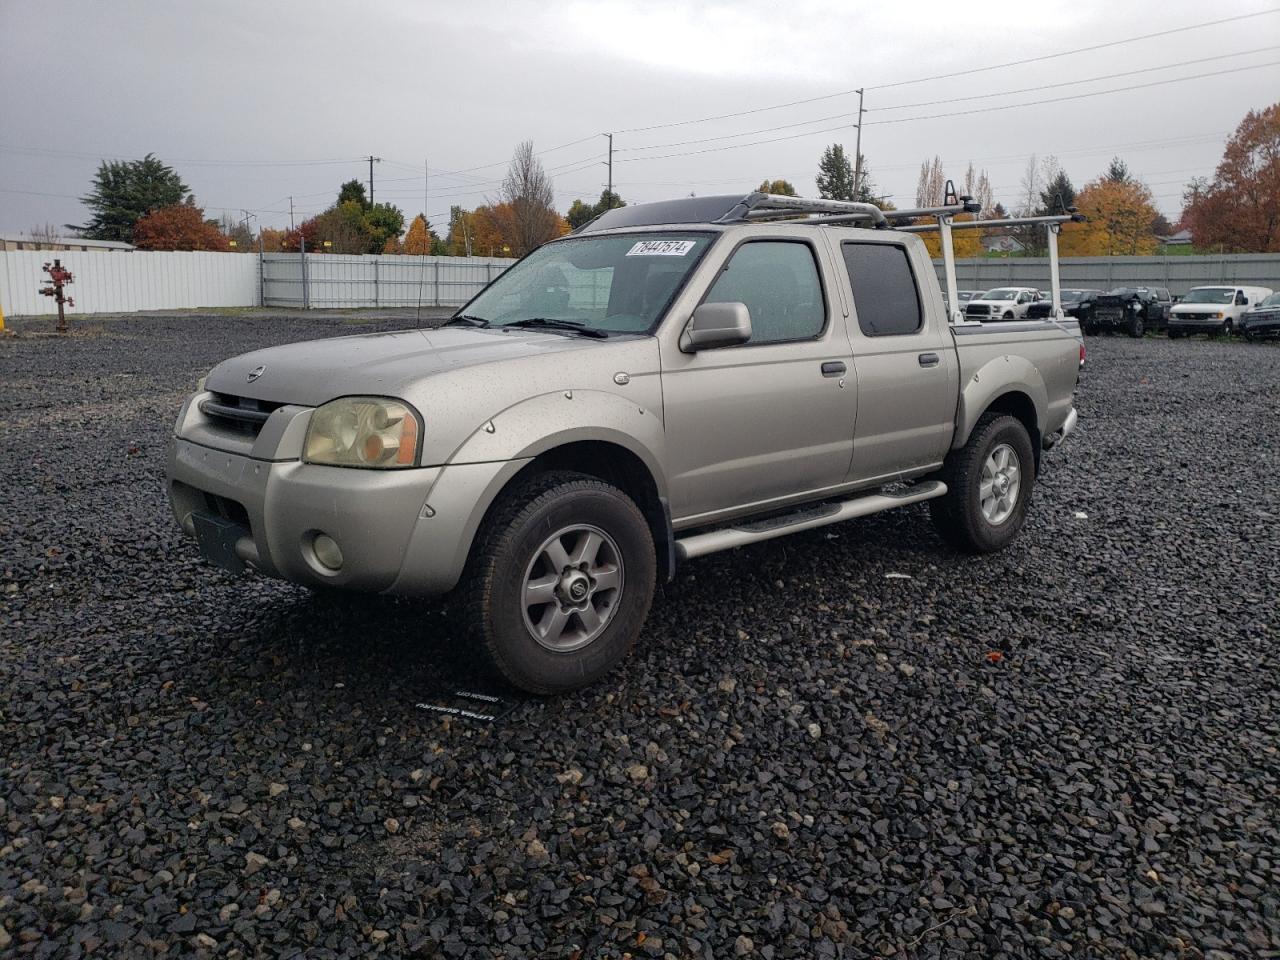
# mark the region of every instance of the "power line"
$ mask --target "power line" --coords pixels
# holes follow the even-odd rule
[[[864,90],[881,90],[951,78],[1044,61],[1102,49],[1272,14],[1280,13],[1280,7],[1267,10],[1188,25],[1176,28],[1040,56],[996,64],[960,71],[865,87]],[[615,133],[636,133],[728,119],[818,102],[856,94],[857,88],[740,111],[684,120],[620,129]]]
[[[1141,84],[1136,84],[1112,89],[1016,103],[929,115],[868,121],[868,125],[877,125],[913,122],[923,120],[947,118],[983,113],[994,112],[1028,106],[1077,100],[1118,93],[1130,92],[1163,85],[1238,73],[1267,67],[1280,65],[1280,61],[1270,61],[1265,63],[1223,70],[1183,76]]]
[[[905,104],[898,104],[873,109],[869,108],[868,112],[914,108],[969,101],[1059,88],[1093,82],[1137,75],[1164,70],[1177,69],[1192,65],[1214,61],[1239,57],[1280,49],[1280,44],[1249,50],[1223,54],[1191,60],[1182,60],[1174,63],[1111,74],[997,92]]]

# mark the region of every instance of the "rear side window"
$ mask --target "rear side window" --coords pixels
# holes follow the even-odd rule
[[[772,343],[812,339],[820,335],[825,325],[825,303],[813,252],[805,242],[753,241],[744,244],[734,253],[707,295],[705,302],[742,302],[750,312],[752,328],[749,344]]]
[[[914,334],[922,328],[922,310],[918,290],[906,249],[898,245],[883,243],[863,243],[850,241],[842,243],[842,251],[849,277],[860,329],[866,336],[888,336]]]

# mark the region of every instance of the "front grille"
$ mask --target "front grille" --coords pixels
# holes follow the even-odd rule
[[[966,316],[970,317],[985,316],[989,316],[991,312],[991,305],[983,304],[969,304],[966,308]]]
[[[271,413],[284,404],[269,401],[218,393],[214,393],[199,402],[199,408],[202,413],[217,425],[256,438]]]

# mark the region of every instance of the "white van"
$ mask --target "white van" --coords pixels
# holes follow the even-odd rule
[[[1271,295],[1273,291],[1266,287],[1226,285],[1208,285],[1193,288],[1173,307],[1168,323],[1168,336],[1172,339],[1197,333],[1230,334],[1241,316],[1251,306]]]

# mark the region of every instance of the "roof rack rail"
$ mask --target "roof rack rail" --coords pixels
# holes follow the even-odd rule
[[[785,220],[797,224],[816,224],[867,223],[879,229],[890,229],[895,222],[923,217],[937,217],[979,212],[979,205],[968,196],[957,196],[953,184],[948,180],[942,206],[902,210],[884,209],[874,203],[855,201],[787,196],[754,192],[744,196],[732,195],[685,198],[611,209],[602,213],[573,232],[579,234],[617,228],[685,223],[707,223],[724,224],[776,220]]]

